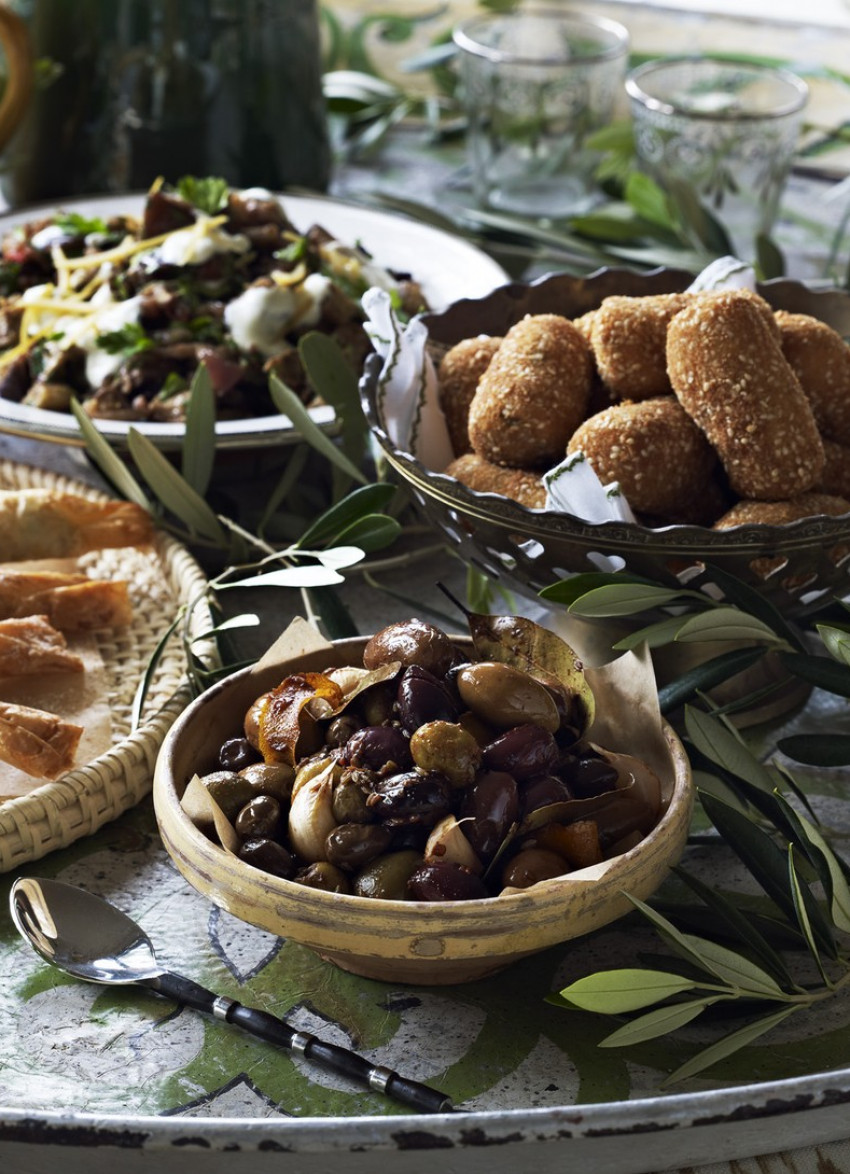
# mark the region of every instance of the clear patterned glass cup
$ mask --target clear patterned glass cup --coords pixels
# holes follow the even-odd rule
[[[628,30],[616,22],[544,9],[505,15],[475,18],[459,25],[453,36],[459,52],[461,85],[468,118],[468,150],[475,196],[481,206],[529,215],[557,217],[587,210],[599,197],[592,176],[600,155],[584,144],[589,134],[609,122],[623,91],[629,40]]]
[[[800,77],[784,69],[707,57],[682,57],[654,60],[632,71],[625,82],[634,124],[635,146],[640,166],[666,190],[683,189],[700,200],[726,227],[738,257],[752,261],[759,234],[769,234],[777,217],[781,196],[798,144],[803,111],[808,99],[808,87]]]

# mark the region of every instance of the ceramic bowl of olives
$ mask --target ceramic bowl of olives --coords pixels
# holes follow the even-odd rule
[[[289,645],[218,682],[189,705],[168,733],[156,765],[153,800],[164,845],[188,883],[239,919],[306,946],[352,973],[395,983],[448,984],[479,979],[537,951],[595,930],[633,909],[628,895],[644,900],[658,887],[685,847],[693,803],[689,763],[675,732],[660,717],[650,661],[631,654],[598,670],[586,669],[561,637],[521,617],[470,616],[470,636],[451,636],[418,618],[391,625],[371,637],[325,642],[303,623]]]

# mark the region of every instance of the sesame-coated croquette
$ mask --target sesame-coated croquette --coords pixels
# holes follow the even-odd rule
[[[786,500],[805,492],[818,482],[824,465],[823,447],[810,405],[782,352],[780,343],[751,297],[743,297],[737,290],[696,299],[669,322],[667,341],[668,372],[677,398],[719,454],[733,491],[740,497],[761,500]]]
[[[839,333],[826,323],[805,314],[776,311],[775,318],[780,328],[783,352],[810,403],[818,427],[823,436],[843,444],[850,444],[850,348]]]
[[[846,445],[824,438],[823,445],[825,456],[824,468],[820,479],[815,488],[817,492],[850,498],[850,445]]]
[[[642,400],[671,393],[671,388],[666,368],[666,338],[668,325],[673,316],[688,304],[689,296],[683,292],[644,296],[607,296],[592,316],[590,324],[590,342],[599,375],[614,399]]]
[[[563,458],[568,440],[585,415],[591,386],[592,362],[588,344],[571,322],[556,314],[528,315],[511,327],[480,381],[470,408],[469,437],[474,451],[493,463],[518,468],[544,468]]]
[[[544,508],[546,497],[546,491],[540,476],[524,470],[509,468],[492,463],[474,453],[468,453],[457,458],[446,467],[445,474],[454,477],[469,488],[479,492],[493,492],[512,499],[530,508]]]
[[[443,357],[438,368],[438,398],[445,418],[454,455],[459,456],[471,450],[468,431],[469,408],[481,377],[498,349],[502,339],[496,336],[479,336],[463,340],[450,348]]]
[[[742,500],[737,503],[713,525],[714,530],[725,530],[736,526],[758,523],[772,525],[784,525],[810,516],[823,515],[839,516],[850,512],[850,501],[839,496],[820,493],[804,493],[793,499],[773,501]]]
[[[603,484],[617,480],[633,511],[663,518],[679,514],[685,505],[705,490],[717,465],[716,453],[673,395],[640,401],[616,404],[585,421],[569,440],[567,453],[582,451]]]

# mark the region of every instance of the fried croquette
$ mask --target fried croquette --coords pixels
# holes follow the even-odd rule
[[[824,469],[819,482],[815,488],[817,492],[834,495],[850,499],[850,445],[846,445],[824,438],[823,443],[825,458]]]
[[[793,499],[773,501],[742,500],[737,503],[712,526],[716,530],[725,530],[735,526],[759,523],[770,525],[784,525],[811,516],[823,515],[839,516],[850,512],[850,501],[840,496],[817,493],[804,493]]]
[[[591,387],[592,361],[588,344],[573,324],[558,314],[528,315],[510,328],[479,383],[469,412],[469,436],[472,447],[477,454],[496,464],[517,468],[544,468],[563,458],[567,442],[585,415]]]
[[[843,444],[850,444],[850,348],[839,333],[827,324],[808,315],[778,311],[774,315],[780,329],[783,352],[810,403],[820,432],[825,437]]]
[[[705,491],[717,465],[717,457],[711,446],[674,396],[665,396],[642,401],[616,404],[585,421],[573,434],[567,448],[568,455],[581,450],[603,484],[617,481],[630,505],[637,513],[664,518],[678,515],[687,504]]]
[[[456,457],[471,451],[468,430],[469,409],[480,379],[501,344],[501,337],[480,336],[463,340],[452,347],[443,357],[438,367],[439,403],[445,417],[453,452]]]
[[[689,295],[681,292],[646,296],[610,296],[605,298],[598,309],[592,313],[589,338],[597,371],[614,399],[642,400],[671,393],[671,388],[666,367],[666,339],[668,325],[673,316],[688,304]]]
[[[546,490],[539,475],[525,470],[509,468],[492,463],[474,453],[468,453],[454,460],[445,470],[446,474],[454,477],[472,490],[500,494],[530,508],[543,508],[546,500]]]
[[[667,347],[668,371],[676,397],[719,454],[733,492],[739,497],[758,500],[787,500],[811,489],[820,479],[824,463],[823,447],[810,405],[782,352],[781,345],[752,298],[736,290],[697,298],[672,318],[668,328]]]

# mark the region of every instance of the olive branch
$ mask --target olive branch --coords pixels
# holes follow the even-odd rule
[[[710,690],[769,654],[777,657],[789,675],[842,697],[850,697],[850,610],[844,602],[830,599],[802,626],[782,615],[750,587],[710,567],[709,578],[722,581],[724,597],[720,600],[696,590],[669,588],[626,573],[579,575],[543,590],[543,598],[566,605],[571,614],[587,618],[633,616],[636,628],[613,647],[620,650],[645,641],[652,647],[688,640],[747,641],[751,646],[722,653],[659,690],[661,709],[678,725],[693,768],[701,808],[716,833],[713,842],[726,844],[747,868],[763,892],[768,913],[742,906],[679,866],[673,872],[693,900],[643,902],[629,897],[672,953],[658,966],[620,968],[584,976],[549,998],[556,1006],[630,1018],[600,1042],[604,1048],[634,1045],[680,1029],[710,1010],[734,1006],[749,1012],[745,1024],[695,1052],[663,1081],[665,1086],[703,1072],[787,1020],[842,992],[850,983],[850,867],[830,846],[794,774],[772,756],[765,762],[756,757],[731,719],[734,711],[765,700],[765,691],[751,694],[724,708],[710,701]],[[831,766],[850,764],[850,736],[825,734],[780,738],[775,747],[790,759],[810,765]],[[813,965],[819,981],[801,981],[786,956],[789,943]]]

